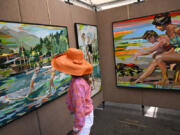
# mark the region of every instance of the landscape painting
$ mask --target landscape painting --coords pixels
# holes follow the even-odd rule
[[[93,65],[93,73],[92,73],[90,78],[92,83],[91,82],[92,94],[93,94],[97,93],[101,88],[101,79],[100,74],[99,59],[98,42],[97,31],[97,27],[93,25],[83,24],[75,23],[76,37],[77,43],[77,47],[83,51],[84,57],[87,61]]]
[[[10,22],[0,21],[0,126],[3,126],[13,120],[20,117],[25,114],[58,97],[65,93],[68,87],[71,76],[57,71],[51,67],[51,59],[57,54],[65,52],[68,48],[68,35],[66,27],[34,24],[30,24]]]
[[[117,86],[134,87],[151,88],[175,90],[180,90],[180,63],[179,59],[173,57],[175,55],[180,57],[179,51],[180,43],[180,34],[178,33],[180,30],[180,11],[172,11],[174,12],[161,13],[154,15],[132,19],[115,22],[112,23],[113,31],[114,52],[115,58],[115,62],[116,66],[115,67],[117,82]],[[172,58],[166,57],[171,55],[172,53]],[[175,59],[178,61],[173,61]],[[173,45],[176,44],[176,47]]]

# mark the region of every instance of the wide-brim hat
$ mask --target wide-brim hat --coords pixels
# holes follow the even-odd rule
[[[92,73],[93,69],[93,67],[89,62],[84,59],[83,52],[79,49],[73,48],[69,48],[65,53],[59,54],[52,58],[51,63],[52,67],[53,67],[57,70],[61,72],[63,72],[71,75],[80,76]]]

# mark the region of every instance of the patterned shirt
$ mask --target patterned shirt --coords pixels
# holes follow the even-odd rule
[[[85,121],[85,116],[91,113],[93,109],[93,106],[91,96],[91,88],[89,84],[81,77],[76,77],[78,78],[72,77],[69,89],[67,96],[67,100],[66,101],[68,108],[74,115],[74,128],[81,130],[84,125]]]

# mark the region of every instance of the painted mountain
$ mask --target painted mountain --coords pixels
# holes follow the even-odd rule
[[[60,27],[55,27],[38,25],[24,24],[14,23],[10,23],[0,22],[0,42],[1,54],[12,53],[19,53],[20,50],[24,49],[24,52],[29,53],[31,53],[26,51],[30,51],[32,52],[34,50],[36,51],[33,53],[37,53],[39,55],[47,55],[51,56],[60,52],[62,52],[66,50],[68,41],[67,40],[67,33],[66,28]]]
[[[5,41],[3,40],[7,41],[2,43],[5,45],[8,45],[8,47],[13,48],[19,47],[21,44],[22,41],[24,43],[21,45],[27,49],[30,49],[32,47],[36,47],[34,46],[40,42],[40,41],[38,37],[29,33],[25,31],[19,31],[19,32],[12,29],[7,26],[4,26],[0,28],[0,34],[1,40]]]

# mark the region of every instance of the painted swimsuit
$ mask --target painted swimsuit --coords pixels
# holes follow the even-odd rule
[[[180,36],[177,36],[176,34],[176,36],[170,39],[169,40],[170,45],[173,45],[171,46],[175,48],[175,52],[180,52]],[[179,27],[180,27],[180,26],[179,25]]]

